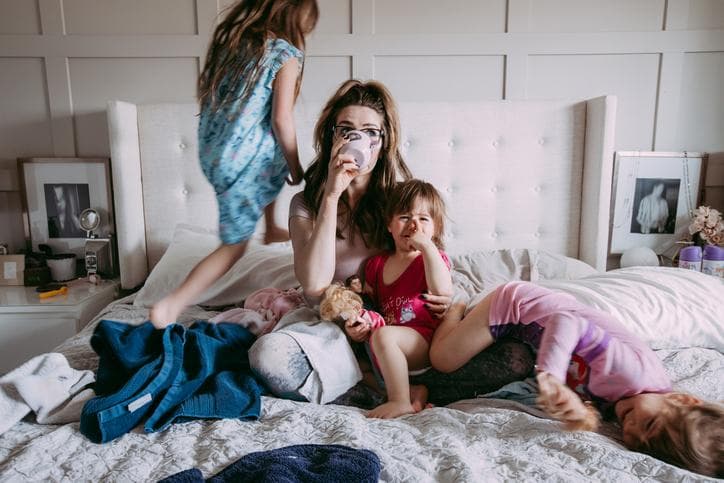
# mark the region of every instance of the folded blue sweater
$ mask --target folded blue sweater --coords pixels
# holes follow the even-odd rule
[[[161,431],[172,423],[202,418],[233,418],[256,419],[260,413],[262,387],[251,374],[248,359],[248,349],[254,341],[254,336],[242,326],[228,323],[213,324],[201,321],[188,328],[173,323],[162,331],[154,329],[149,321],[137,326],[102,319],[91,338],[91,345],[100,358],[95,389],[98,396],[86,403],[81,414],[81,432],[93,442],[107,442],[128,432],[145,419],[145,432]]]

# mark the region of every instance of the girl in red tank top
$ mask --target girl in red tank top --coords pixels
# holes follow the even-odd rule
[[[368,417],[390,418],[421,410],[426,400],[427,390],[422,386],[413,388],[414,407],[411,399],[408,371],[429,367],[428,352],[433,333],[440,322],[427,309],[422,295],[427,292],[437,295],[452,296],[453,288],[448,257],[442,250],[441,238],[444,231],[445,206],[441,196],[431,184],[418,180],[410,180],[399,184],[391,193],[386,212],[388,228],[395,245],[394,252],[376,256],[368,261],[365,268],[365,289],[385,317],[385,325],[374,330],[369,324],[359,324],[345,327],[349,337],[358,341],[369,339],[374,361],[380,370],[386,386],[388,401],[369,412]]]

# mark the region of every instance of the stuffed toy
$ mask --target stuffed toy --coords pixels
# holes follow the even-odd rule
[[[347,326],[355,326],[359,324],[364,324],[372,330],[385,325],[383,317],[376,312],[365,309],[361,296],[352,289],[336,283],[329,286],[325,291],[319,307],[320,317],[324,320],[332,321],[340,326],[345,331]]]
[[[347,320],[356,320],[360,315],[363,309],[363,303],[361,297],[355,291],[340,284],[334,283],[328,287],[325,291],[319,307],[320,315],[322,319],[331,321],[340,324],[343,329]]]

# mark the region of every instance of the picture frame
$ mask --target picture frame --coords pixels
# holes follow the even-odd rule
[[[84,249],[87,233],[79,226],[79,215],[85,208],[94,208],[101,216],[101,225],[93,232],[101,237],[106,237],[114,233],[114,220],[110,166],[110,158],[54,158],[35,157],[17,159],[18,165],[26,240],[30,241],[33,251],[38,251],[39,244],[48,244],[55,253],[73,253],[79,258],[84,258]]]
[[[611,225],[610,230],[610,254],[619,254],[633,247],[648,247],[658,254],[666,252],[678,241],[688,236],[688,227],[691,221],[691,214],[699,204],[707,157],[706,153],[688,152],[623,151],[615,153]]]
[[[14,255],[0,254],[0,286],[15,285],[23,285],[24,281],[25,259],[25,255]]]

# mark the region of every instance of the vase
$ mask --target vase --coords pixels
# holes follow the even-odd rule
[[[705,240],[701,237],[700,232],[697,232],[692,235],[692,241],[694,245],[702,247],[702,248],[708,244]]]
[[[680,252],[684,247],[695,245],[695,242],[691,241],[676,241],[674,247],[675,245],[675,250],[673,255],[671,259],[671,267],[678,267],[679,263]]]

